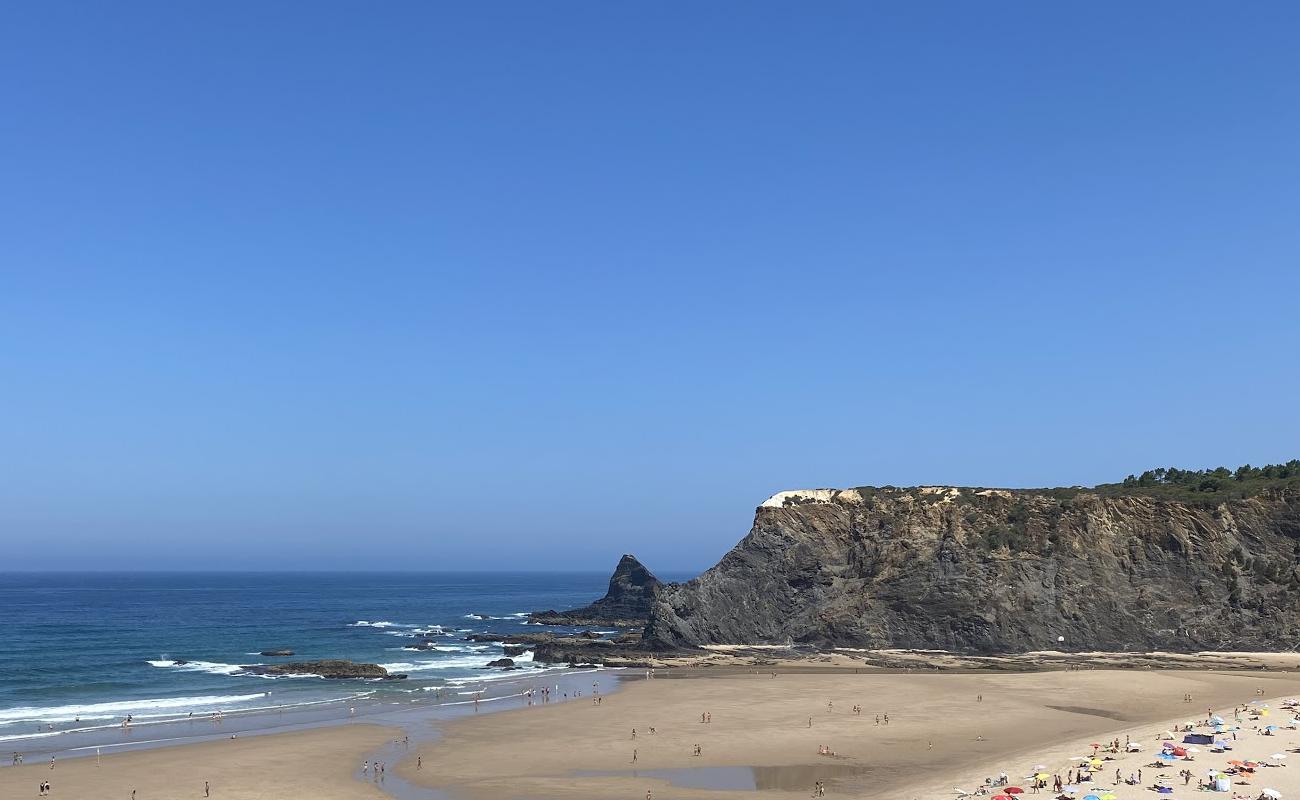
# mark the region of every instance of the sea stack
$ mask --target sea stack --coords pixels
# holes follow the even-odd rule
[[[632,627],[639,627],[646,622],[655,598],[665,585],[632,555],[624,553],[610,579],[606,596],[587,606],[566,611],[550,611],[536,612],[529,615],[529,622],[550,625]]]

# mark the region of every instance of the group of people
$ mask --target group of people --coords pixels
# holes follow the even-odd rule
[[[386,774],[386,764],[377,760],[373,764],[367,759],[363,764],[362,770],[363,776],[370,774],[372,781],[381,782],[385,780]],[[422,767],[422,757],[420,757],[420,767]]]

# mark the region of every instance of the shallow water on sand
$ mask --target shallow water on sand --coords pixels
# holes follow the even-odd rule
[[[834,783],[866,776],[870,768],[855,765],[828,763],[811,765],[771,766],[730,766],[614,771],[575,771],[574,777],[635,777],[663,779],[680,788],[716,790],[753,791],[757,790],[808,791],[817,782]]]

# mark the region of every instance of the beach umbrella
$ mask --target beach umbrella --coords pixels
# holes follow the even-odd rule
[[[1004,791],[1007,794],[1020,794],[1024,791],[1022,788],[1013,786],[1005,788]]]
[[[1011,800],[1013,799],[1006,795],[995,795],[992,800]]]
[[[1265,726],[1264,730],[1267,731],[1275,731],[1278,729],[1277,726],[1271,725],[1267,725],[1269,726]]]
[[[1035,777],[1040,780],[1046,780],[1051,776],[1045,772],[1038,772]]]
[[[1210,723],[1217,725],[1223,724],[1226,721],[1221,716],[1215,715],[1210,718]]]
[[[1101,795],[1101,800],[1118,800],[1115,794],[1111,792],[1106,793]]]
[[[1273,798],[1276,800],[1280,799],[1282,795],[1279,791],[1271,788],[1265,788],[1262,792],[1262,794],[1268,797]]]
[[[1084,796],[1083,800],[1101,800],[1098,796],[1094,794],[1090,794]]]
[[[1166,751],[1158,754],[1157,758],[1166,761],[1171,761],[1175,760],[1175,756],[1171,753]]]

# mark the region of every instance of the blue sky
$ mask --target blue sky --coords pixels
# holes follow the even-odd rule
[[[1063,485],[1110,481],[1151,466],[1256,463],[1300,457],[1300,270],[1300,51],[1294,43],[1300,12],[1290,3],[743,3],[24,3],[0,10],[0,528],[9,568],[608,568],[627,550],[660,570],[705,568],[747,531],[755,505],[782,488],[874,484]]]

